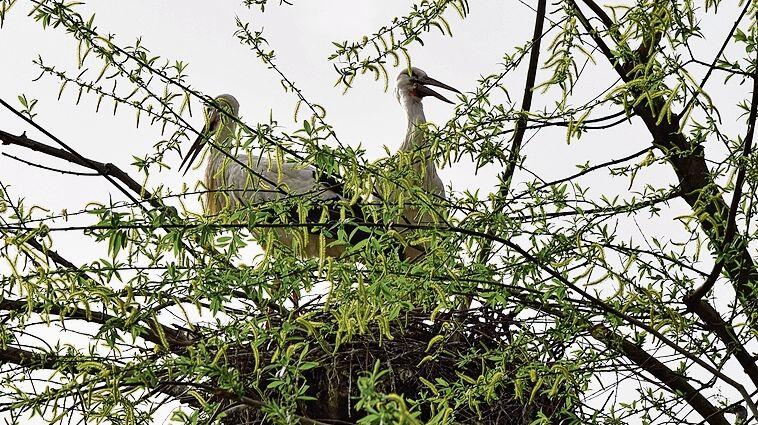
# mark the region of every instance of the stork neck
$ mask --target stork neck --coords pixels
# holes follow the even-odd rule
[[[400,151],[411,151],[419,148],[423,141],[422,136],[422,132],[419,128],[420,125],[426,122],[426,120],[421,99],[415,97],[407,96],[403,98],[403,105],[407,114],[407,120],[408,126],[406,136],[400,148]]]
[[[213,138],[217,147],[226,151],[230,151],[233,147],[235,139],[236,122],[227,122],[227,120],[223,120],[222,125],[213,136]],[[211,149],[211,155],[218,156],[222,154],[216,149]]]

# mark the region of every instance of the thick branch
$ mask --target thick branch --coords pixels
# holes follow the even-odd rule
[[[754,415],[758,416],[758,408],[752,400],[744,385],[724,373],[696,355],[679,346],[660,332],[649,325],[619,310],[615,307],[594,296],[570,281],[556,270],[540,261],[517,244],[504,238],[501,242],[520,254],[524,258],[532,263],[572,290],[576,292],[606,313],[617,317],[632,325],[644,330],[663,343],[710,373],[716,378],[720,379],[734,388],[739,392]]]
[[[697,300],[705,296],[714,285],[723,267],[727,253],[735,238],[736,232],[736,216],[739,209],[746,172],[746,165],[743,163],[738,166],[739,170],[737,176],[735,184],[735,189],[733,194],[726,225],[725,233],[721,247],[722,256],[717,261],[711,273],[704,284],[687,297]],[[753,76],[753,90],[750,111],[748,121],[748,127],[744,142],[743,150],[741,159],[746,159],[751,154],[755,127],[756,116],[758,113],[758,70]],[[746,284],[746,271],[744,267],[738,270],[737,280],[738,286],[742,286]]]
[[[498,191],[500,201],[495,203],[494,210],[502,209],[510,188],[512,179],[520,153],[521,145],[527,128],[529,111],[530,112],[539,61],[541,42],[546,12],[546,0],[539,0],[537,8],[533,34],[530,47],[530,57],[522,103],[521,113],[515,125],[513,142],[505,168],[501,176],[501,182]],[[478,262],[485,263],[490,255],[492,248],[491,240],[486,240],[479,250],[477,257]],[[469,296],[460,307],[464,310],[468,309],[474,297]]]
[[[506,168],[503,173],[501,186],[499,190],[501,198],[504,198],[507,194],[518,159],[528,121],[528,115],[530,111],[533,97],[533,93],[539,61],[541,41],[546,11],[546,0],[539,0],[530,50],[530,57],[521,109],[521,113],[516,123],[514,138]]]
[[[687,378],[677,373],[661,362],[645,350],[604,325],[594,325],[592,329],[591,335],[608,348],[617,352],[631,361],[644,371],[653,376],[666,386],[672,393],[681,398],[700,414],[706,422],[712,425],[728,425],[729,423],[724,416],[723,411],[715,406],[686,380]],[[565,311],[551,307],[541,303],[538,308],[560,319],[567,319]]]
[[[641,368],[652,375],[674,392],[678,394],[704,418],[706,422],[712,425],[729,425],[721,410],[717,408],[688,382],[686,378],[674,372],[640,347],[621,337],[602,325],[598,325],[593,330],[593,335],[609,347],[617,350]]]
[[[36,370],[37,369],[54,369],[59,359],[54,356],[50,356],[9,346],[4,349],[0,349],[0,363],[7,364],[5,363],[15,364],[22,367]]]
[[[0,142],[4,145],[13,145],[22,147],[67,161],[68,162],[94,170],[103,175],[113,177],[122,183],[131,190],[139,195],[157,209],[162,206],[158,200],[154,199],[151,193],[122,170],[118,167],[111,163],[104,163],[93,160],[86,160],[65,150],[47,145],[28,138],[25,133],[19,136],[0,130]]]
[[[744,371],[755,385],[758,386],[758,367],[753,356],[746,350],[744,346],[739,340],[732,326],[724,320],[715,309],[707,302],[701,299],[692,299],[688,297],[684,300],[688,310],[696,314],[703,322],[706,326],[706,329],[714,333],[725,345],[728,351],[733,352]]]

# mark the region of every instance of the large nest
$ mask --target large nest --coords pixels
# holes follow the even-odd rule
[[[420,378],[433,382],[439,378],[447,382],[461,381],[461,374],[474,380],[497,367],[512,375],[504,377],[495,394],[488,402],[471,404],[464,401],[455,407],[454,422],[459,423],[486,424],[529,424],[542,415],[552,418],[552,423],[557,423],[564,407],[568,389],[562,387],[554,397],[547,397],[541,392],[534,396],[516,397],[513,383],[517,369],[524,364],[535,361],[524,351],[505,362],[473,354],[507,350],[512,337],[513,317],[481,309],[460,313],[439,315],[431,321],[428,313],[412,311],[390,323],[391,338],[384,336],[378,327],[372,327],[337,344],[334,332],[325,332],[325,344],[314,344],[308,355],[308,360],[318,365],[304,372],[302,377],[308,384],[307,395],[316,400],[297,403],[297,415],[323,423],[339,424],[354,423],[367,413],[356,409],[356,402],[360,396],[357,379],[370,373],[378,362],[381,368],[388,371],[377,386],[377,390],[387,394],[397,394],[407,400],[417,400],[431,390]],[[268,415],[253,407],[232,410],[224,419],[225,424],[263,424],[272,423]],[[244,375],[252,373],[253,355],[249,348],[239,347],[229,352],[228,361]],[[335,325],[332,315],[322,311],[311,314],[309,320]],[[275,348],[260,347],[258,353],[260,365],[271,361]],[[430,406],[422,404],[418,419],[425,423],[434,413]],[[266,381],[273,378],[264,376],[255,384],[257,388],[266,388]],[[303,332],[302,339],[313,338]]]

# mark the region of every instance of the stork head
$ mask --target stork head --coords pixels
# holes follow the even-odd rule
[[[433,78],[429,77],[425,71],[415,67],[409,69],[405,69],[397,76],[397,85],[396,94],[398,99],[401,103],[405,100],[416,101],[420,102],[425,96],[432,96],[448,103],[453,103],[442,95],[430,88],[429,86],[435,86],[458,93],[460,93],[460,91]]]
[[[232,119],[237,117],[239,112],[239,103],[234,96],[227,94],[222,94],[213,99],[213,102],[206,105],[205,112],[205,123],[204,127],[193,144],[187,152],[180,166],[180,172],[184,167],[184,175],[190,169],[193,163],[210,137],[216,135],[222,130],[234,131],[233,130],[237,123]]]

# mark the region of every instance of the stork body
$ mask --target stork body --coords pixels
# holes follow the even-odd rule
[[[205,138],[213,136],[219,149],[210,150],[204,177],[204,184],[207,191],[205,195],[205,214],[211,216],[217,215],[223,211],[232,211],[244,207],[266,204],[289,197],[306,197],[316,202],[333,203],[342,199],[341,195],[316,178],[317,172],[313,166],[284,161],[280,162],[264,156],[233,153],[233,142],[237,140],[235,119],[238,115],[239,103],[232,95],[225,94],[218,96],[215,100],[220,107],[225,109],[226,114],[220,114],[218,110],[211,108],[206,111],[206,125],[201,135],[190,150],[185,160],[188,169],[201,150]],[[297,254],[308,257],[319,256],[322,251],[328,256],[337,257],[344,251],[343,247],[320,246],[330,242],[311,232],[298,232],[291,229],[278,228],[273,230],[277,241],[289,247],[297,248]],[[295,245],[296,235],[307,235]],[[258,239],[265,246],[267,239],[262,237]]]
[[[208,192],[206,196],[206,210],[208,215],[216,215],[223,211],[230,211],[252,205],[263,205],[289,197],[306,197],[313,200],[334,203],[342,198],[339,194],[331,190],[316,179],[316,170],[312,167],[287,162],[280,164],[266,157],[242,154],[234,156],[239,163],[220,153],[211,153],[205,173],[204,182]],[[290,229],[277,228],[272,230],[276,234],[275,239],[286,246],[297,248],[297,254],[307,257],[317,257],[323,249],[326,256],[337,257],[344,251],[343,247],[326,246],[331,240],[321,238],[316,233]],[[251,169],[255,170],[257,175],[252,174],[238,164],[244,163]],[[294,240],[297,235],[305,235],[305,239],[296,244]],[[265,239],[261,238],[261,242],[265,244]]]

